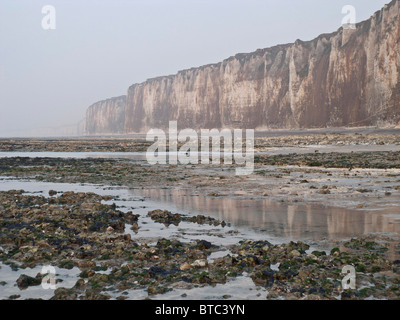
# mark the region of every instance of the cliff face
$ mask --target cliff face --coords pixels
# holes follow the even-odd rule
[[[124,133],[125,113],[126,100],[126,96],[121,96],[119,97],[112,98],[95,103],[89,107],[86,113],[86,134],[92,135],[101,134],[120,134]]]
[[[127,92],[124,125],[121,125],[122,116],[113,114],[112,108],[106,110],[99,109],[100,116],[95,115],[95,130],[87,125],[88,132],[114,128],[127,133],[146,132],[151,128],[167,129],[169,120],[178,120],[178,128],[249,128],[262,129],[285,128],[316,128],[350,126],[387,126],[400,124],[400,0],[395,0],[372,16],[369,20],[357,24],[356,30],[346,30],[342,28],[331,34],[322,35],[311,41],[305,42],[298,40],[293,44],[281,45],[247,54],[239,54],[220,63],[178,72],[176,75],[150,79],[143,83],[132,85]],[[92,113],[88,112],[89,120]]]

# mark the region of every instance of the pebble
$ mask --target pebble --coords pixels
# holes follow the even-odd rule
[[[192,265],[188,263],[185,262],[185,263],[180,266],[180,270],[182,271],[192,268]]]

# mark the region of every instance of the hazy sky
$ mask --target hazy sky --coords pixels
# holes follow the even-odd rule
[[[340,27],[343,18],[342,9],[343,5],[352,5],[356,8],[357,22],[368,19],[374,12],[382,8],[390,0],[178,0],[48,0],[44,1],[30,0],[0,0],[0,136],[11,136],[30,129],[75,124],[85,116],[86,108],[96,101],[125,94],[129,86],[155,76],[174,74],[180,70],[220,61],[238,53],[249,52],[279,44],[293,42],[297,39],[310,40],[321,34],[335,31]],[[51,4],[56,10],[56,30],[46,30],[42,29],[42,7]]]

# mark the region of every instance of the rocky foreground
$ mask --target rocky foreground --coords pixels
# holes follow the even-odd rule
[[[64,286],[60,275],[52,299],[124,299],[139,291],[150,298],[162,297],[178,291],[184,296],[192,289],[215,286],[246,278],[252,281],[262,299],[400,299],[399,242],[387,234],[372,234],[346,241],[336,241],[331,250],[319,251],[303,242],[274,243],[243,237],[237,241],[233,234],[219,232],[228,222],[205,216],[189,216],[160,208],[139,215],[111,204],[113,199],[93,193],[81,193],[52,191],[47,195],[30,194],[20,190],[0,191],[0,260],[4,268],[10,267],[20,275],[14,284],[20,289],[41,286],[44,274],[33,276],[24,270],[49,264],[59,269],[79,270],[73,287]],[[186,194],[208,198],[263,199],[289,204],[317,204],[362,210],[391,209],[390,216],[396,213],[400,199],[400,152],[391,149],[400,145],[400,136],[395,134],[308,134],[294,136],[258,137],[255,144],[256,150],[254,174],[242,177],[235,176],[233,165],[165,165],[151,166],[144,160],[96,158],[78,159],[17,157],[0,158],[0,176],[9,178],[51,182],[86,183],[142,190],[162,189],[183,190]],[[145,151],[149,143],[141,138],[62,140],[8,139],[0,140],[0,151],[63,151],[105,151],[112,152]],[[199,233],[197,237],[189,239],[183,236],[168,238],[162,236],[149,238],[141,236],[143,219],[153,221],[160,229],[192,224],[194,230],[206,225],[223,237],[218,242]],[[347,265],[354,266],[356,273],[357,285],[355,290],[342,290],[342,268]],[[388,220],[380,232],[400,233],[395,220]],[[341,147],[364,146],[371,151],[356,152],[342,151]],[[323,152],[324,145],[337,148],[336,152]],[[279,153],[279,148],[292,148],[289,153]],[[316,151],[303,151],[310,145],[316,146]],[[386,150],[376,151],[373,146],[384,146]],[[7,299],[20,298],[17,291]],[[278,148],[278,153],[265,153]],[[0,282],[0,289],[8,284]]]
[[[58,283],[52,299],[125,299],[130,290],[145,290],[150,298],[178,288],[188,290],[193,288],[226,283],[242,276],[250,276],[255,285],[267,289],[267,299],[363,299],[367,298],[386,299],[400,299],[400,260],[389,261],[387,257],[388,244],[383,241],[374,241],[370,239],[352,239],[329,251],[310,251],[309,245],[302,242],[293,242],[275,245],[265,241],[244,240],[235,245],[221,246],[202,239],[190,242],[160,238],[155,242],[134,242],[126,231],[127,227],[139,233],[138,221],[142,218],[130,212],[124,214],[113,205],[105,205],[102,201],[111,199],[91,193],[57,192],[52,190],[48,197],[25,194],[22,190],[13,190],[0,193],[0,225],[2,231],[0,237],[0,261],[17,271],[42,265],[50,265],[65,269],[79,268],[80,273],[73,288],[64,288],[62,282]],[[212,227],[223,226],[225,222],[203,216],[190,217],[161,210],[148,212],[149,217],[161,225],[178,224],[183,222],[207,224]],[[344,276],[341,272],[344,265],[354,266],[357,273],[357,289],[342,291],[341,282]],[[22,273],[16,283],[20,289],[40,285],[43,275],[38,274],[36,278]],[[229,251],[227,255],[214,259],[208,259],[216,251]],[[14,294],[10,299],[19,297]]]

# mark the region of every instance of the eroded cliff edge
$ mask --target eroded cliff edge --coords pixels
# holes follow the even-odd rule
[[[125,123],[126,101],[126,96],[125,95],[116,97],[97,102],[92,105],[87,109],[86,116],[86,134],[92,135],[109,134],[121,134],[125,133]]]
[[[335,33],[321,35],[314,40],[305,42],[298,40],[292,44],[281,45],[245,54],[238,54],[219,63],[181,71],[174,75],[150,79],[143,83],[131,85],[127,93],[123,126],[121,122],[122,116],[114,114],[112,109],[119,113],[121,108],[92,108],[92,112],[87,114],[87,131],[91,133],[89,123],[96,123],[96,132],[104,128],[126,133],[146,132],[151,128],[167,129],[169,120],[178,120],[178,128],[230,128],[281,129],[372,126],[391,126],[400,124],[400,24],[399,20],[400,0],[394,0],[367,20],[356,25],[356,30],[339,28]],[[107,118],[110,122],[107,126]]]

